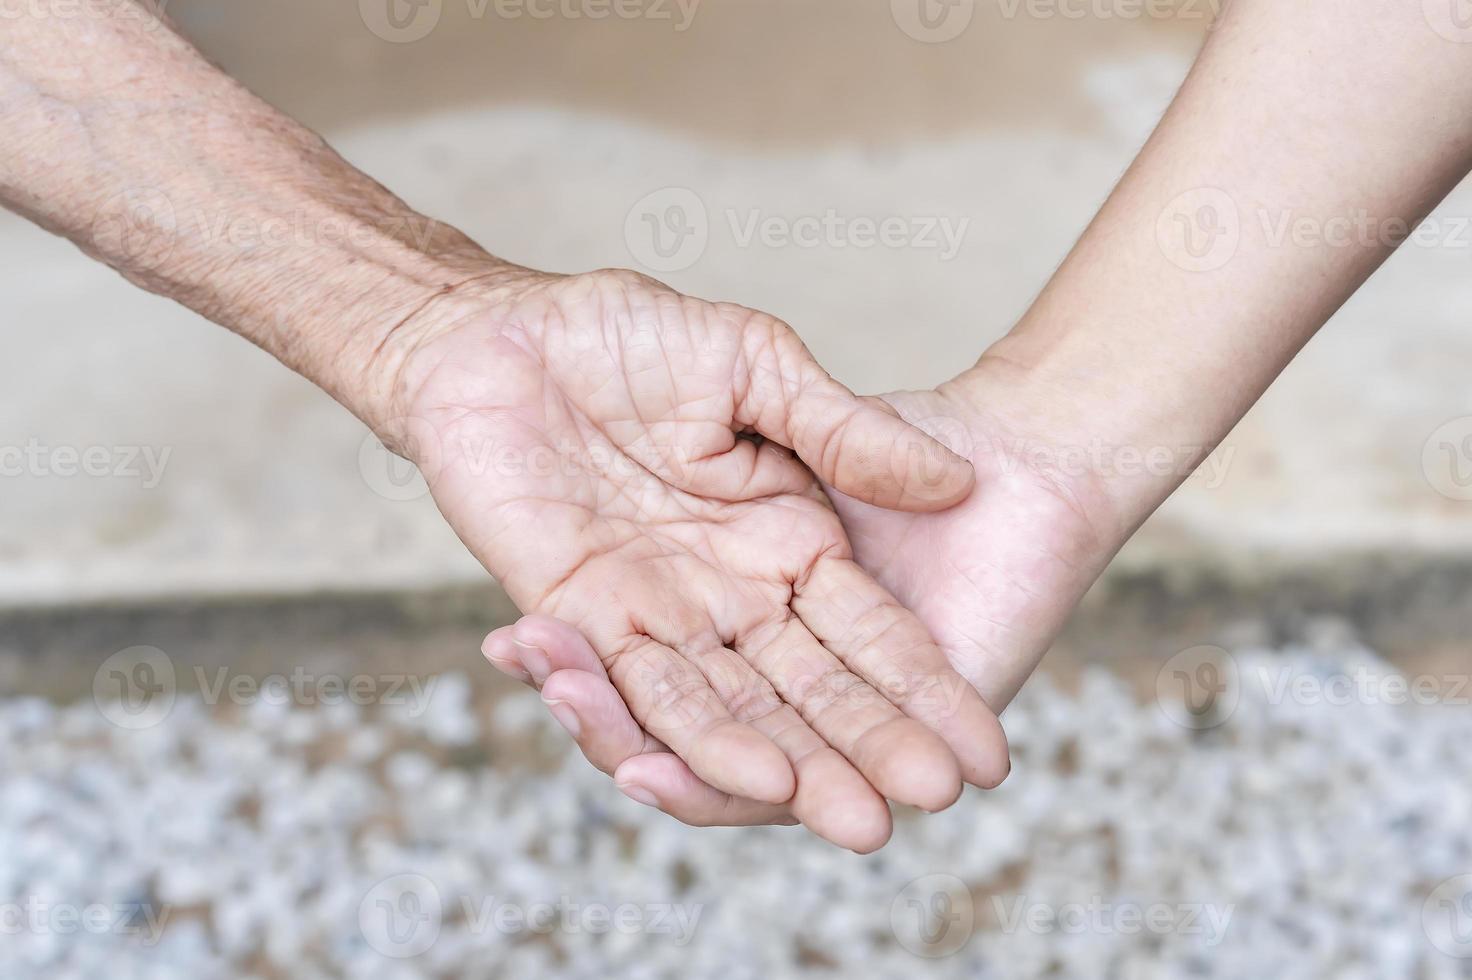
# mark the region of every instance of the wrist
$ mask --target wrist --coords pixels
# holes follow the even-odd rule
[[[0,109],[8,133],[25,151],[0,161],[0,202],[67,238],[141,287],[174,300],[250,340],[323,388],[371,425],[388,410],[384,374],[396,361],[397,347],[437,299],[510,270],[458,231],[419,214],[340,157],[323,140],[224,77],[172,31],[86,16],[73,19],[25,19],[8,25],[17,57],[0,66],[0,87],[11,97]]]
[[[1109,365],[1108,358],[1061,343],[1043,343],[1021,331],[1014,331],[987,350],[977,364],[943,386],[947,394],[1007,420],[998,452],[1064,491],[1113,548],[1123,544],[1215,448],[1216,440],[1205,437],[1184,408],[1174,415],[1169,407],[1150,401],[1156,391],[1143,364],[1128,372]]]
[[[390,438],[397,421],[414,412],[413,397],[426,369],[421,355],[435,340],[470,318],[493,311],[538,273],[483,255],[476,261],[447,263],[420,257],[361,290],[353,291],[346,307],[322,319],[335,336],[316,340],[314,348],[327,356],[308,368],[297,368],[380,434]]]

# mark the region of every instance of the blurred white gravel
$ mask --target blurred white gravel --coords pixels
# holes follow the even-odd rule
[[[226,715],[182,697],[161,723],[136,732],[113,726],[90,700],[61,708],[33,698],[0,701],[0,975],[6,978],[453,977],[783,977],[796,975],[1007,977],[1467,977],[1472,969],[1472,867],[1472,788],[1466,776],[1472,712],[1466,704],[1392,705],[1377,697],[1312,697],[1315,684],[1360,672],[1394,674],[1364,651],[1236,651],[1236,707],[1220,725],[1196,732],[1173,722],[1180,705],[1140,701],[1117,677],[1091,669],[1070,694],[1039,678],[1007,713],[1016,767],[1006,786],[929,817],[902,816],[890,846],[861,859],[790,828],[692,830],[623,799],[608,780],[571,754],[531,693],[477,709],[464,676],[442,675],[429,712],[265,706]],[[509,757],[506,748],[564,759],[550,775]]]

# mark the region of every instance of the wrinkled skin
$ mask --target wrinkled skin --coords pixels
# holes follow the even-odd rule
[[[1034,668],[1076,604],[1128,535],[1109,517],[1103,487],[1087,476],[1039,464],[1038,446],[1065,446],[1071,441],[1050,420],[1050,413],[1008,363],[984,359],[976,369],[935,391],[894,393],[883,397],[908,420],[932,432],[974,462],[977,485],[962,504],[939,513],[907,514],[879,509],[829,489],[860,564],[928,627],[954,668],[971,682],[997,712],[1004,708]],[[564,727],[573,716],[580,748],[596,766],[614,775],[623,791],[692,825],[792,823],[792,808],[744,799],[704,782],[677,758],[648,743],[576,631],[566,624],[531,617],[488,636],[485,650],[494,665],[532,684],[539,681],[519,669],[528,643],[551,663],[541,682],[542,696]]]
[[[786,324],[741,307],[695,301],[636,274],[612,272],[573,277],[535,276],[491,293],[472,311],[430,312],[414,324],[396,387],[398,417],[379,426],[386,439],[419,463],[442,514],[523,611],[576,628],[592,669],[612,687],[643,748],[674,758],[710,791],[778,807],[842,846],[869,851],[890,834],[886,797],[934,811],[955,801],[963,780],[994,786],[1008,771],[1005,738],[987,703],[954,670],[919,621],[852,560],[851,543],[813,472],[869,505],[933,512],[967,496],[971,467],[873,401],[858,399],[822,372]]]

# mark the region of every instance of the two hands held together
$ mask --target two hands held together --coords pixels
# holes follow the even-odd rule
[[[824,838],[861,852],[882,846],[892,829],[886,799],[935,811],[953,803],[965,782],[995,787],[1010,768],[998,717],[1113,553],[1237,422],[1320,326],[1395,249],[1386,238],[1285,248],[1247,214],[1378,215],[1413,227],[1472,167],[1472,114],[1472,45],[1447,43],[1415,3],[1380,5],[1345,18],[1342,0],[1235,0],[1222,11],[1165,117],[1020,322],[969,370],[935,389],[859,398],[825,374],[785,323],[744,307],[696,300],[632,272],[544,275],[501,262],[452,227],[427,219],[214,67],[155,13],[132,19],[38,2],[35,16],[0,20],[0,114],[11,151],[0,155],[0,201],[149,288],[239,333],[328,391],[422,469],[444,517],[529,617],[486,638],[490,662],[540,689],[551,711],[626,794],[693,824],[802,823]],[[348,232],[239,246],[228,237],[113,213],[161,195],[174,213],[222,216],[245,227],[333,227]],[[1222,262],[1203,265],[1191,230],[1205,198],[1243,217]],[[1165,469],[1122,466],[1125,453],[1165,453]],[[1075,465],[1095,447],[1120,451],[1119,465]],[[1368,102],[1362,66],[1416,66],[1378,72]]]
[[[530,617],[485,641],[491,662],[534,684],[589,757],[630,795],[693,824],[801,822],[828,840],[862,852],[882,846],[892,830],[886,799],[935,811],[953,804],[965,782],[995,787],[1010,769],[998,713],[1030,672],[1069,611],[1139,518],[1170,490],[1122,496],[1093,478],[1029,463],[1029,445],[1086,445],[1098,432],[1100,392],[1079,382],[1096,360],[1047,317],[1031,337],[1015,330],[975,367],[935,390],[861,399],[826,375],[786,324],[745,307],[696,300],[630,271],[557,277],[498,260],[453,227],[425,218],[337,155],[325,142],[228,79],[166,25],[88,17],[7,20],[0,115],[20,152],[0,156],[0,203],[65,236],[142,287],[174,299],[258,345],[330,393],[424,471],[437,505],[462,540]],[[137,195],[166,197],[174,214],[225,214],[249,227],[337,227],[349,232],[238,247],[226,237],[112,212]]]
[[[1022,424],[1034,416],[1009,365],[983,364],[937,390],[860,399],[823,372],[788,325],[748,308],[693,299],[634,272],[607,271],[567,277],[525,272],[474,282],[433,302],[397,329],[378,366],[388,416],[374,423],[389,445],[418,463],[445,518],[528,616],[489,635],[483,649],[493,666],[537,688],[554,716],[627,795],[692,824],[800,823],[833,843],[865,853],[883,845],[892,831],[887,799],[933,812],[952,805],[966,783],[990,789],[1005,779],[1011,763],[997,714],[1028,674],[1092,575],[1110,554],[1100,493],[1020,463],[1011,450],[1035,438]]]

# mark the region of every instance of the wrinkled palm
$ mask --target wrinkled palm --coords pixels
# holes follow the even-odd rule
[[[1113,554],[1119,534],[1098,526],[1099,492],[1088,480],[1044,466],[1057,447],[1057,437],[1038,431],[1039,406],[1029,406],[1002,372],[995,385],[988,385],[989,372],[981,370],[962,385],[950,384],[936,391],[895,393],[884,397],[906,420],[931,432],[974,463],[977,484],[966,500],[949,510],[915,514],[882,509],[829,489],[859,564],[920,618],[954,667],[999,712],[1015,695],[1079,600]],[[743,800],[708,784],[656,744],[640,744],[626,709],[580,652],[582,639],[556,623],[525,622],[514,628],[536,638],[565,671],[551,685],[581,713],[601,718],[600,732],[585,732],[579,741],[591,761],[616,775],[622,786],[634,785],[651,794],[662,809],[694,824],[783,822],[795,811]],[[488,639],[488,654],[503,647],[512,633],[502,630]]]
[[[785,324],[741,307],[696,301],[629,272],[543,278],[486,302],[484,310],[429,329],[405,367],[397,436],[422,466],[438,506],[459,535],[524,611],[555,617],[581,630],[653,746],[677,753],[701,779],[723,792],[770,803],[841,803],[855,813],[883,806],[880,795],[936,810],[955,800],[962,778],[993,784],[1006,772],[1006,749],[999,725],[980,697],[953,671],[920,622],[853,562],[847,536],[813,473],[872,505],[934,511],[966,496],[970,468],[876,402],[858,399],[823,373]]]

